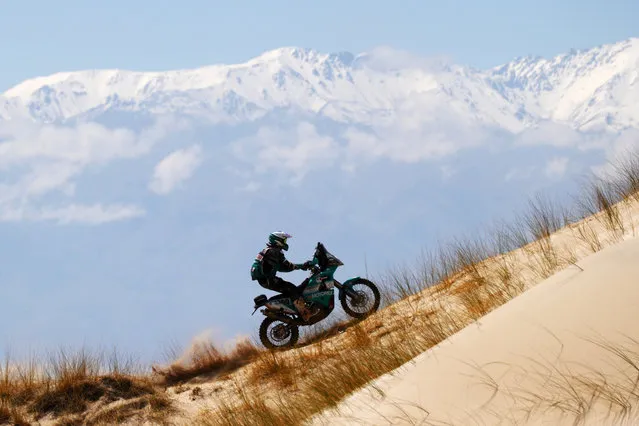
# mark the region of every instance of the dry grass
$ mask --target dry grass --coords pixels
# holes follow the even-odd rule
[[[384,291],[387,303],[378,313],[349,328],[328,345],[319,339],[313,339],[314,345],[276,355],[261,356],[256,363],[246,367],[252,369],[248,379],[236,378],[235,389],[222,404],[202,412],[197,424],[279,425],[300,424],[315,414],[338,404],[346,396],[382,375],[392,371],[518,295],[534,284],[563,268],[577,263],[581,256],[601,249],[628,231],[628,223],[619,212],[620,193],[637,187],[634,173],[639,169],[627,166],[622,170],[634,172],[620,175],[612,186],[587,186],[585,195],[577,206],[595,217],[598,225],[577,220],[566,208],[541,196],[531,199],[527,211],[508,224],[502,225],[488,236],[453,240],[421,255],[416,268],[397,267],[377,280]],[[600,227],[615,235],[611,242],[600,239]],[[557,232],[574,240],[557,245]]]
[[[604,225],[614,241],[618,241],[627,230],[627,224],[623,217],[622,208],[630,203],[639,201],[639,150],[629,150],[622,153],[612,162],[608,163],[608,170],[603,172],[586,182],[582,196],[577,199],[577,204],[582,218],[592,216]]]
[[[524,370],[511,366],[521,375],[527,377],[531,380],[524,385],[506,389],[499,389],[494,379],[483,379],[484,384],[493,383],[495,393],[506,393],[516,401],[513,409],[525,414],[524,418],[528,420],[546,417],[564,419],[563,424],[617,424],[639,419],[639,341],[627,337],[625,342],[613,342],[600,339],[586,339],[592,344],[591,353],[596,353],[607,362],[598,367],[560,360],[556,362],[546,361],[533,363],[534,369]]]
[[[35,421],[48,416],[52,416],[67,424],[83,424],[90,408],[104,406],[137,398],[146,401],[145,408],[153,398],[159,398],[162,391],[146,376],[135,369],[135,364],[130,360],[122,361],[115,352],[109,353],[91,353],[83,349],[76,352],[61,350],[48,355],[45,362],[39,362],[32,356],[26,363],[12,364],[8,355],[0,369],[0,418],[17,424]],[[169,405],[162,407],[157,406],[149,410],[160,419],[162,411],[169,412]]]
[[[584,196],[577,202],[583,217],[593,216],[604,225],[609,234],[613,237],[614,241],[618,241],[625,232],[625,227],[618,203],[622,200],[622,195],[616,191],[616,183],[599,179],[592,179],[587,185]]]
[[[639,157],[637,149],[630,149],[621,153],[608,164],[611,170],[602,177],[605,181],[610,182],[617,200],[630,200],[639,201]]]
[[[264,353],[254,364],[254,368],[251,369],[251,376],[248,382],[260,383],[266,381],[271,381],[276,387],[281,388],[291,387],[295,382],[295,375],[300,372],[296,371],[291,360],[281,353],[274,351],[269,351]]]
[[[252,366],[253,370],[250,376],[252,383],[259,383],[256,388],[248,387],[246,382],[235,382],[235,398],[226,399],[214,410],[206,410],[199,415],[198,424],[207,425],[269,425],[300,424],[310,416],[322,409],[336,405],[346,395],[384,373],[399,367],[432,345],[440,337],[434,338],[428,333],[416,336],[408,330],[410,326],[420,330],[429,330],[427,318],[413,318],[410,324],[403,324],[397,331],[382,338],[371,337],[369,328],[363,323],[357,324],[346,331],[339,347],[312,346],[292,353],[274,353],[266,354]]]
[[[424,289],[425,281],[414,271],[410,267],[402,266],[403,267],[395,266],[377,281],[378,282],[384,283],[382,294],[387,299],[383,301],[385,306],[394,301],[403,299]]]
[[[153,372],[162,378],[163,384],[169,386],[186,382],[196,377],[209,380],[232,372],[253,361],[261,351],[248,339],[239,340],[230,351],[225,351],[219,348],[211,341],[195,340],[180,358],[167,367],[153,366]]]
[[[546,239],[565,226],[570,222],[570,216],[567,210],[561,208],[561,204],[548,198],[542,194],[538,194],[529,201],[529,207],[524,216],[524,220],[528,230],[535,240],[539,240]]]
[[[204,410],[196,420],[202,425],[271,425],[300,424],[313,415],[327,408],[334,407],[346,396],[380,376],[401,366],[429,348],[439,343],[476,319],[480,314],[475,311],[480,307],[485,312],[499,305],[513,288],[512,276],[488,275],[479,264],[479,251],[468,249],[476,246],[459,243],[446,252],[456,256],[466,269],[470,284],[451,287],[447,294],[467,297],[466,309],[461,309],[445,297],[436,299],[437,305],[428,310],[422,309],[419,303],[408,297],[403,299],[402,313],[398,312],[396,305],[391,305],[376,315],[352,326],[343,333],[340,339],[329,346],[323,342],[297,350],[281,353],[266,353],[247,368],[251,369],[247,379],[235,382],[232,396],[224,399],[215,409]],[[412,315],[405,315],[407,309]],[[501,265],[509,269],[507,263]]]
[[[18,408],[10,406],[5,403],[0,403],[0,424],[12,425],[17,426],[29,425],[30,424],[25,418]]]
[[[525,249],[532,265],[532,270],[539,279],[545,279],[549,277],[559,270],[564,264],[561,260],[561,256],[558,252],[550,237],[545,237],[536,241],[530,246],[526,247]]]
[[[166,417],[175,412],[171,400],[166,394],[159,392],[155,393],[121,400],[117,403],[104,406],[94,410],[83,418],[72,417],[68,420],[82,421],[78,424],[89,425],[108,425],[119,424],[128,420],[135,419],[143,419],[154,424],[169,424]]]
[[[345,331],[345,330],[361,321],[361,319],[356,319],[344,314],[340,315],[339,313],[334,311],[333,315],[322,322],[313,325],[305,329],[300,330],[301,337],[297,347],[302,347],[318,343],[318,342],[327,341],[332,338],[339,335]]]
[[[406,409],[403,414],[393,417],[395,423],[408,424],[460,426],[468,424],[557,424],[578,426],[583,425],[636,425],[639,420],[639,341],[627,337],[625,342],[614,342],[601,339],[585,339],[592,345],[588,352],[597,354],[602,362],[595,367],[559,358],[551,360],[528,360],[523,362],[530,367],[524,367],[514,364],[500,363],[502,372],[505,367],[511,376],[519,377],[505,386],[501,383],[505,378],[501,372],[498,379],[488,372],[489,365],[476,365],[476,384],[485,387],[491,395],[488,401],[475,411],[464,412],[468,417],[464,423],[454,423],[450,419],[444,420],[433,413],[427,407],[396,401],[394,405],[399,408],[411,408],[411,415]]]
[[[594,230],[592,226],[587,219],[575,225],[574,230],[575,228],[576,232],[577,238],[589,248],[593,253],[599,251],[603,248],[603,244],[600,238],[598,233]]]

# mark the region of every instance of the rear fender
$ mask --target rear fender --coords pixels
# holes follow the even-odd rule
[[[257,310],[258,309],[266,304],[268,300],[266,296],[267,295],[261,295],[254,298],[254,310],[252,314],[251,315],[255,314],[255,313]]]

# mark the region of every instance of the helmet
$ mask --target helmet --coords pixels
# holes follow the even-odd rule
[[[292,238],[292,236],[287,233],[280,231],[269,234],[268,241],[269,239],[268,245],[272,247],[277,247],[281,248],[286,251],[289,247],[286,242],[288,238]]]

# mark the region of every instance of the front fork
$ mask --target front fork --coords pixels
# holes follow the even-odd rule
[[[354,291],[352,289],[350,286],[346,286],[338,281],[334,279],[334,285],[342,292],[346,293],[349,297],[353,298],[357,298],[358,294]]]

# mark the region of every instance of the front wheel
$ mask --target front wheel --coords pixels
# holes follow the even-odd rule
[[[277,319],[266,317],[260,325],[259,334],[261,343],[268,349],[276,349],[292,347],[296,344],[299,337],[299,330],[298,326],[285,323]]]
[[[380,293],[376,285],[370,281],[362,278],[358,278],[349,286],[354,295],[350,295],[345,291],[340,291],[339,297],[342,307],[346,313],[355,318],[362,318],[367,316],[376,311],[379,307],[381,298]]]

